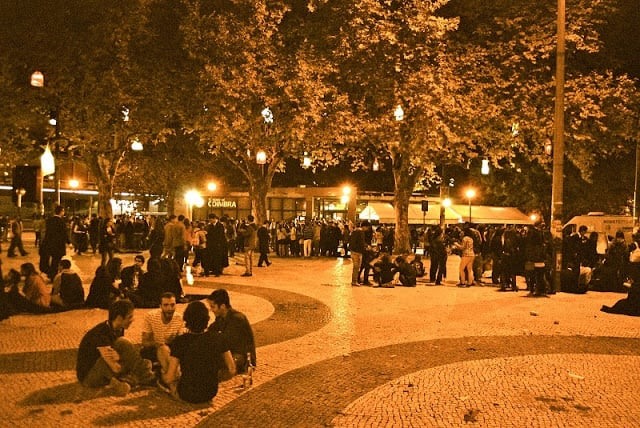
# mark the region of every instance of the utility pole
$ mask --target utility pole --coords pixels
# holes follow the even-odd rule
[[[560,276],[562,268],[562,227],[563,205],[563,177],[564,155],[564,95],[565,73],[565,0],[558,0],[557,21],[557,41],[556,64],[555,93],[554,134],[553,161],[552,188],[551,225],[551,233],[553,237],[554,253],[553,291],[559,291],[561,284]]]

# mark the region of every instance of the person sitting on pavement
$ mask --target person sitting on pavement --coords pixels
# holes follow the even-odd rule
[[[134,317],[134,307],[131,301],[124,299],[113,302],[109,308],[107,321],[99,323],[85,334],[80,343],[77,356],[76,373],[78,381],[84,386],[90,388],[100,388],[108,385],[116,395],[124,396],[130,391],[132,386],[155,384],[156,378],[151,369],[151,362],[142,358],[134,345],[124,337],[124,333],[132,324]]]
[[[125,296],[128,291],[132,291],[138,288],[141,279],[144,272],[143,268],[145,261],[144,255],[139,254],[134,257],[134,261],[133,265],[127,266],[122,269],[120,276],[122,281],[120,285],[121,291],[125,293]]]
[[[89,293],[85,303],[87,307],[107,309],[114,300],[122,296],[119,286],[120,282],[120,274],[122,262],[121,258],[115,257],[107,262],[105,266],[99,266],[96,270],[95,276],[90,286]]]
[[[20,268],[20,274],[24,279],[24,285],[20,293],[29,304],[22,304],[20,309],[35,313],[42,313],[50,311],[51,295],[44,279],[36,270],[32,263],[23,263]]]
[[[378,287],[387,288],[394,288],[393,282],[395,274],[395,266],[388,254],[384,253],[379,259],[373,263],[374,279],[378,284]]]
[[[147,265],[148,270],[142,276],[137,290],[128,292],[127,297],[133,301],[136,307],[143,308],[156,308],[160,305],[161,296],[164,291],[163,286],[164,278],[160,259],[153,257],[148,260]]]
[[[8,318],[16,312],[16,311],[10,301],[10,294],[14,285],[17,289],[20,278],[20,274],[12,268],[6,279],[3,275],[0,268],[0,280],[2,286],[0,289],[0,321]],[[11,280],[11,276],[13,276],[13,281]],[[2,263],[0,259],[0,267]]]
[[[176,337],[183,332],[184,325],[182,314],[175,311],[176,305],[176,296],[172,293],[166,292],[161,295],[160,307],[146,313],[144,317],[144,325],[142,333],[142,346],[141,355],[149,360],[158,362],[162,373],[166,373],[169,366],[169,349],[165,345],[170,345]]]
[[[160,260],[162,280],[161,291],[164,292],[170,292],[175,295],[179,303],[186,303],[183,298],[184,294],[182,286],[182,273],[180,267],[175,259],[167,258],[163,258]]]
[[[219,333],[223,335],[229,344],[238,372],[243,373],[248,369],[249,362],[254,368],[256,365],[256,353],[254,335],[250,324],[246,316],[241,312],[231,307],[229,295],[226,289],[216,289],[208,296],[207,301],[211,310],[216,317],[214,322],[209,326],[208,331],[214,333]],[[250,361],[247,361],[247,355],[250,355]]]
[[[398,274],[398,280],[401,285],[409,287],[415,287],[417,283],[417,273],[415,268],[412,264],[407,262],[405,258],[399,255],[394,262],[395,266],[395,270]]]
[[[423,278],[426,274],[424,265],[422,261],[421,255],[417,254],[416,254],[411,262],[416,271],[416,277],[419,278]]]
[[[217,395],[219,382],[232,378],[236,372],[236,367],[228,344],[224,336],[219,334],[208,334],[204,332],[209,320],[208,308],[200,300],[189,303],[184,313],[184,319],[188,333],[177,336],[170,346],[162,345],[171,356],[167,373],[163,373],[159,386],[177,398],[192,403],[204,403],[209,401]]]
[[[75,272],[71,270],[71,261],[67,259],[62,259],[59,264],[58,270],[58,274],[54,277],[51,294],[51,305],[59,309],[68,310],[78,308],[84,306],[84,290],[80,276]]]

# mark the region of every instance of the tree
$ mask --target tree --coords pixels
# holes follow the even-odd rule
[[[298,1],[243,0],[211,2],[183,0],[188,12],[183,25],[187,51],[201,64],[198,86],[198,95],[204,107],[192,124],[204,143],[212,153],[225,159],[245,176],[248,183],[251,202],[258,224],[266,219],[266,196],[276,172],[284,169],[286,157],[298,158],[306,151],[320,153],[322,147],[340,142],[338,137],[330,131],[336,129],[332,124],[339,121],[339,98],[333,87],[323,78],[332,66],[317,54],[317,48],[304,36],[305,20],[310,12]],[[265,153],[260,163],[255,162],[257,153]],[[336,161],[329,157],[322,162],[330,163]]]
[[[45,1],[27,0],[18,7],[13,3],[2,10],[2,17],[11,24],[0,30],[4,44],[10,48],[3,52],[10,67],[6,66],[2,70],[13,82],[10,92],[13,105],[3,106],[3,111],[15,108],[22,120],[13,121],[5,141],[22,140],[24,146],[36,141],[42,146],[47,141],[59,148],[58,154],[73,153],[74,158],[86,163],[96,181],[100,215],[112,216],[110,201],[118,175],[126,170],[123,160],[128,156],[131,142],[139,138],[148,148],[173,133],[189,133],[172,123],[175,112],[188,117],[194,109],[193,98],[183,96],[182,91],[193,87],[196,74],[182,48],[181,33],[177,24],[183,11],[172,2],[143,0],[105,2],[95,1]],[[43,122],[49,114],[55,115],[58,123],[55,133],[33,132],[36,121]],[[45,74],[45,86],[39,90],[28,86],[28,76],[36,68]]]

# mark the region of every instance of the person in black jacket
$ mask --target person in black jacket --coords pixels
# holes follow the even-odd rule
[[[270,250],[270,236],[268,228],[269,220],[265,220],[262,226],[258,229],[257,233],[258,239],[258,247],[260,255],[257,264],[258,267],[262,267],[263,263],[270,267],[271,263],[268,258],[268,254]]]
[[[229,345],[238,373],[246,372],[249,362],[254,368],[256,364],[256,353],[254,335],[250,324],[246,316],[242,313],[232,308],[227,290],[223,289],[216,289],[207,297],[207,301],[211,310],[216,316],[214,323],[211,324],[207,330],[208,332],[221,334]],[[250,361],[246,360],[249,355]]]
[[[89,292],[86,301],[86,306],[107,309],[114,300],[122,294],[119,288],[122,261],[119,257],[114,257],[104,266],[99,266],[96,271],[95,276],[91,284]]]
[[[50,279],[54,278],[57,272],[59,262],[66,254],[66,246],[69,242],[69,236],[66,223],[64,216],[65,212],[64,207],[57,205],[54,209],[54,216],[47,218],[45,225],[45,234],[40,249],[40,271],[46,273]]]

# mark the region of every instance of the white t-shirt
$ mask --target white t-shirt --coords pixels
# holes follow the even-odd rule
[[[143,333],[150,333],[154,341],[157,345],[168,344],[172,342],[175,337],[183,332],[184,325],[181,313],[175,311],[171,320],[165,324],[162,319],[162,313],[160,308],[147,312],[144,317],[144,322]]]

